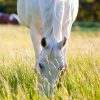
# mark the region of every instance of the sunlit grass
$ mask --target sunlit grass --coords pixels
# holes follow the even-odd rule
[[[30,31],[26,28],[21,26],[1,25],[0,26],[0,100],[41,100],[41,98],[38,93],[37,90],[37,79],[36,75],[33,70],[35,63],[34,52],[29,32]],[[55,95],[54,100],[100,100],[100,31],[87,31],[89,32],[78,30],[80,31],[76,31],[72,32],[69,42],[68,49],[67,48],[68,68],[66,74],[63,78],[61,82],[61,86],[58,90],[58,88],[55,89]],[[48,100],[47,97],[46,100]]]

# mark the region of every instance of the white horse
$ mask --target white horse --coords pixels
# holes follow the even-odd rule
[[[54,91],[54,87],[56,86],[57,82],[58,81],[61,74],[63,74],[67,67],[66,52],[67,42],[69,38],[71,30],[72,24],[74,21],[77,15],[78,11],[78,0],[18,0],[17,4],[17,8],[18,14],[22,24],[27,25],[25,26],[29,27],[33,44],[35,52],[36,60],[36,65],[35,70],[36,68],[39,78],[39,90],[43,91],[44,89],[44,93],[48,96],[50,92],[51,97],[52,96]]]

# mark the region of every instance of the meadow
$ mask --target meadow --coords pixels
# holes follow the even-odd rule
[[[2,25],[0,25],[0,100],[42,100],[41,96],[39,96],[37,89],[37,83],[38,85],[37,77],[33,69],[35,65],[35,57],[34,50],[32,44],[32,43],[28,29],[22,26]],[[76,27],[77,30],[72,31],[72,33],[70,37],[69,43],[66,56],[66,59],[68,59],[68,68],[66,72],[66,75],[62,78],[61,82],[61,86],[59,88],[55,88],[55,95],[53,99],[54,100],[100,100],[100,29],[96,30],[97,29],[81,29],[78,27]],[[50,100],[47,98],[45,98],[45,100]]]

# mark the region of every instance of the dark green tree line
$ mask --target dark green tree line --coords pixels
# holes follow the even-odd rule
[[[99,21],[100,23],[100,0],[80,0],[80,5],[79,9],[78,20],[81,21]]]

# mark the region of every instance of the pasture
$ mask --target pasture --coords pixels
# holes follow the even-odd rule
[[[0,100],[41,100],[41,98],[38,93],[37,90],[37,79],[36,75],[33,70],[33,69],[35,65],[35,55],[33,49],[32,42],[30,37],[29,30],[26,28],[21,26],[1,25],[0,26]],[[69,65],[65,75],[62,79],[60,87],[55,89],[55,95],[53,99],[54,100],[100,100],[100,29],[96,30],[88,29],[83,30],[77,27],[77,30],[73,31],[70,37],[69,43],[67,51],[68,65]],[[45,100],[50,100],[46,98],[45,98]]]

